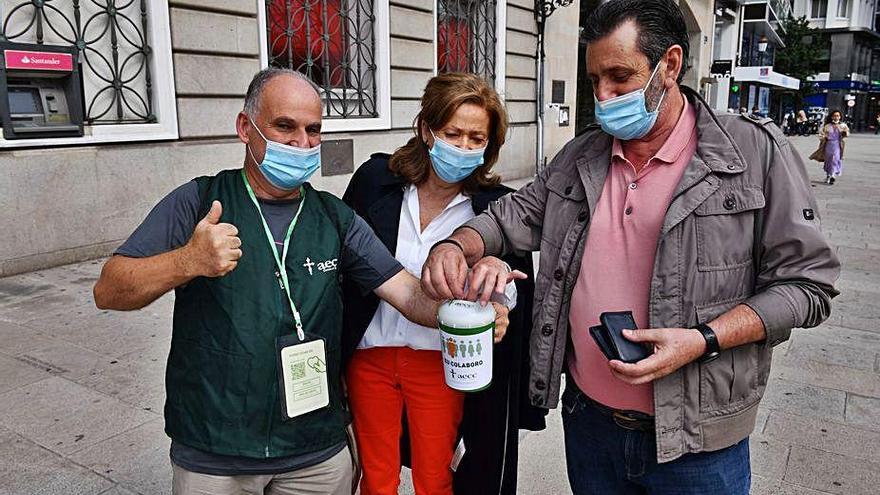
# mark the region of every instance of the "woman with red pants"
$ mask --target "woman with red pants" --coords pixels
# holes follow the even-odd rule
[[[346,306],[346,336],[353,351],[346,377],[363,474],[360,487],[362,495],[397,494],[401,464],[401,433],[408,428],[409,442],[402,447],[410,452],[414,487],[417,494],[444,494],[453,493],[452,457],[459,438],[464,437],[465,453],[455,479],[455,493],[510,493],[515,490],[517,429],[520,425],[519,376],[525,372],[526,344],[532,289],[531,280],[520,280],[521,293],[528,298],[524,309],[512,312],[508,338],[496,345],[493,383],[486,391],[466,397],[445,385],[438,329],[421,327],[406,320],[393,307],[358,293],[344,283]],[[376,154],[355,172],[343,199],[371,225],[383,242],[407,270],[418,276],[431,247],[487,207],[489,202],[511,191],[499,185],[500,178],[492,172],[507,132],[507,116],[499,96],[486,81],[472,74],[444,74],[429,80],[414,127],[414,137],[392,155]],[[516,305],[516,287],[500,279],[486,284],[505,294],[510,306]],[[531,258],[504,259],[510,266],[531,273]],[[458,473],[470,473],[465,481]]]

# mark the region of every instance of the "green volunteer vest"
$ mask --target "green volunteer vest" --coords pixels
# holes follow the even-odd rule
[[[171,349],[166,374],[165,432],[177,442],[215,454],[265,458],[303,454],[326,448],[345,440],[340,380],[342,303],[337,265],[344,237],[355,214],[336,197],[305,184],[305,203],[292,237],[286,264],[292,294],[307,334],[325,338],[330,399],[330,406],[283,422],[278,387],[276,336],[296,334],[293,317],[276,274],[277,268],[258,213],[247,193],[239,170],[226,170],[213,177],[197,177],[201,198],[201,217],[214,199],[222,202],[222,222],[237,226],[243,253],[237,268],[222,278],[198,277],[176,291]]]

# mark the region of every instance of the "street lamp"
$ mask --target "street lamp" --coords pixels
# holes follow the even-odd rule
[[[762,35],[758,42],[757,47],[759,54],[759,65],[764,66],[764,56],[767,50],[769,39],[764,35]]]
[[[572,4],[574,0],[535,0],[534,5],[534,14],[538,30],[537,49],[537,91],[536,100],[538,129],[537,130],[536,162],[536,174],[540,172],[543,167],[544,123],[544,71],[545,61],[544,38],[546,23],[547,19],[559,8],[568,6]]]

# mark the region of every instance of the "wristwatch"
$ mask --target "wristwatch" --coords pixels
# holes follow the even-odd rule
[[[703,355],[697,360],[702,364],[707,363],[717,358],[720,354],[720,348],[717,337],[712,328],[705,324],[698,324],[694,329],[699,330],[706,342],[706,349]]]
[[[464,248],[461,243],[455,240],[450,238],[446,238],[439,241],[433,244],[429,249],[429,253],[438,246],[442,244],[452,244],[456,246],[464,253]]]

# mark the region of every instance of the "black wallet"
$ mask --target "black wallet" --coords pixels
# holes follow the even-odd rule
[[[649,356],[650,352],[646,347],[638,343],[630,341],[623,336],[622,329],[638,329],[630,310],[620,312],[605,312],[600,315],[600,325],[589,328],[589,332],[596,342],[599,348],[609,360],[618,360],[628,363],[634,363]]]

